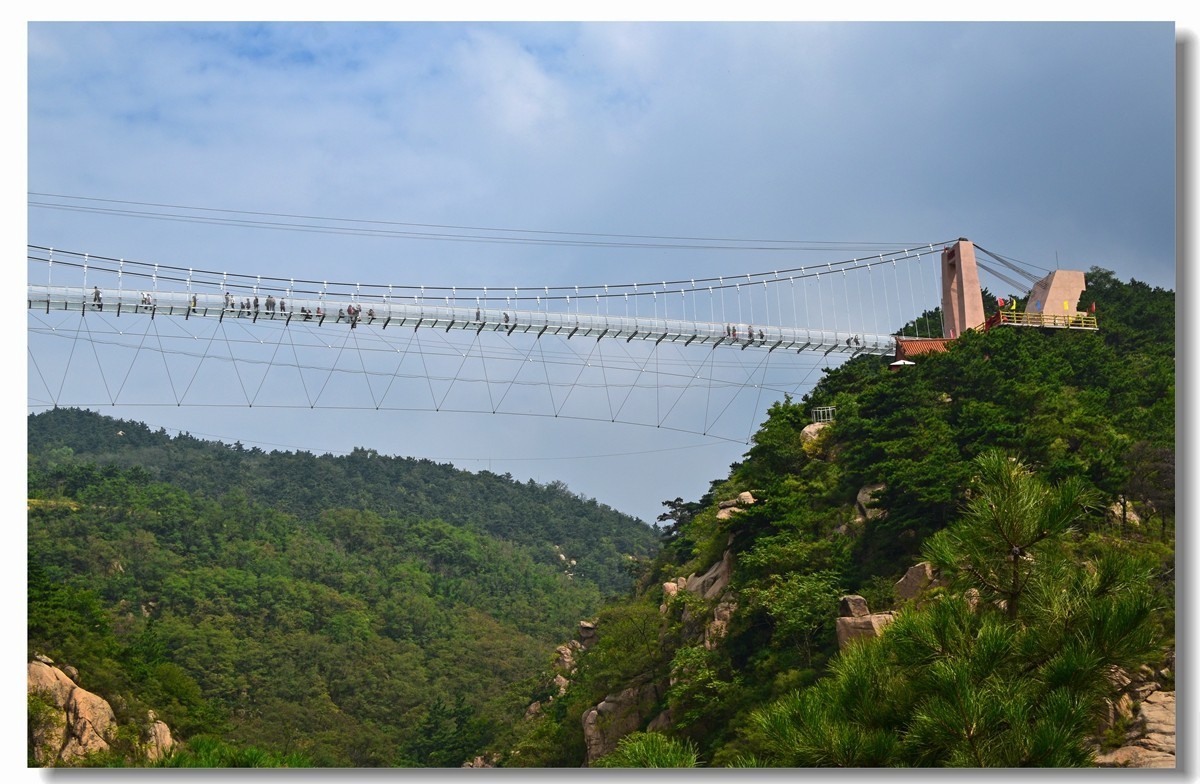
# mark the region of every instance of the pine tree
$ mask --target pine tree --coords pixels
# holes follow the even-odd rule
[[[939,566],[951,589],[923,606],[905,608],[878,641],[854,644],[833,661],[830,676],[755,713],[749,737],[758,754],[742,762],[789,766],[1074,767],[1092,764],[1087,739],[1111,687],[1105,676],[1112,667],[1129,665],[1145,654],[1154,643],[1148,566],[1113,549],[1084,562],[1071,551],[1069,534],[1092,500],[1079,483],[1070,480],[1052,488],[1039,480],[1022,464],[999,453],[986,453],[976,460],[977,480],[961,520],[928,541],[924,553]]]

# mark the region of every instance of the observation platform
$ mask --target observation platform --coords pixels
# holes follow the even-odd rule
[[[999,326],[1031,327],[1085,330],[1095,331],[1099,329],[1097,320],[1094,314],[1079,311],[1060,314],[1048,314],[1043,312],[1000,310],[987,319],[980,328],[985,331]]]

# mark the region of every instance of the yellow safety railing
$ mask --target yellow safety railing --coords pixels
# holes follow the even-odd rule
[[[1097,317],[1093,314],[1079,311],[1060,314],[1054,314],[1008,310],[1001,310],[991,316],[979,328],[985,330],[1002,325],[1056,328],[1097,330],[1098,326]]]

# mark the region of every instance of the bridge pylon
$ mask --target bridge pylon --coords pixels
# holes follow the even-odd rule
[[[981,289],[973,242],[961,237],[956,243],[943,249],[941,256],[943,331],[943,338],[955,338],[983,323],[985,319]]]

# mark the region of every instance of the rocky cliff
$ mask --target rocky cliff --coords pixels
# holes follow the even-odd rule
[[[51,659],[40,655],[28,663],[27,685],[28,701],[28,744],[32,763],[44,767],[74,766],[89,755],[110,750],[118,738],[119,725],[108,701],[76,685],[78,674],[71,666],[57,667]],[[159,760],[173,745],[170,729],[151,712],[144,727],[132,744],[138,762]]]

